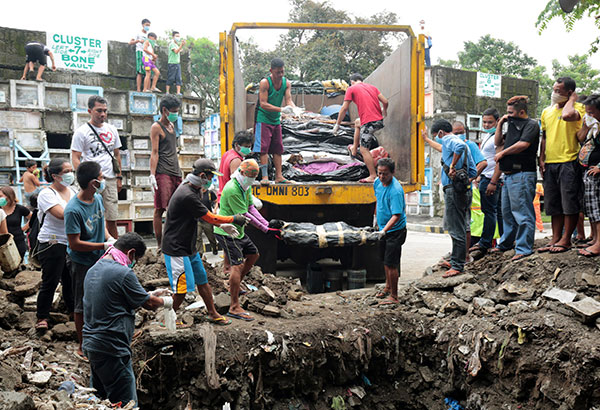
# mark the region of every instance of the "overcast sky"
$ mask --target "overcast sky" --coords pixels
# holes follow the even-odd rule
[[[220,31],[228,31],[233,22],[286,22],[290,8],[288,1],[280,0],[177,1],[173,2],[149,0],[136,1],[110,0],[87,2],[79,2],[60,0],[30,0],[25,2],[4,0],[0,17],[0,26],[72,34],[111,40],[127,41],[140,30],[141,18],[149,18],[152,22],[152,30],[160,34],[169,29],[178,29],[184,36],[207,37],[216,42]],[[587,52],[590,43],[599,33],[590,19],[578,23],[572,32],[566,33],[561,20],[553,21],[545,32],[539,35],[535,26],[538,14],[545,6],[547,0],[361,0],[330,0],[330,4],[357,16],[368,16],[383,10],[394,12],[399,16],[399,24],[412,25],[414,32],[419,32],[419,20],[426,20],[426,30],[433,38],[432,62],[437,62],[438,58],[455,59],[458,51],[462,50],[464,41],[475,41],[481,36],[489,33],[494,37],[517,43],[524,52],[537,59],[539,63],[549,68],[554,58],[566,64],[568,55]],[[246,41],[251,35],[261,47],[267,49],[274,46],[280,32],[272,30],[240,30],[237,37]],[[595,68],[600,68],[600,52],[590,60]]]

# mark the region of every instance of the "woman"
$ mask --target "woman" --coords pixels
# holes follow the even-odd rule
[[[0,205],[6,214],[6,220],[8,231],[12,235],[22,260],[28,248],[24,233],[29,229],[29,221],[33,213],[29,209],[22,205],[18,204],[14,190],[9,186],[4,186],[0,188]],[[24,225],[22,225],[22,218],[26,218],[28,222]]]
[[[70,273],[67,264],[67,239],[64,223],[64,210],[67,204],[77,193],[70,187],[75,178],[72,166],[66,158],[54,158],[44,169],[44,179],[52,184],[40,192],[38,196],[38,206],[39,212],[38,217],[41,225],[38,240],[39,244],[35,255],[42,265],[42,281],[37,300],[37,318],[36,329],[48,329],[48,319],[54,293],[59,282],[62,281],[63,298],[69,313],[73,312],[74,305]]]

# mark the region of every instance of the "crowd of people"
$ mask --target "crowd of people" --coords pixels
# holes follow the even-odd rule
[[[155,51],[158,39],[157,35],[151,31],[151,21],[144,18],[141,23],[141,30],[127,43],[135,47],[136,88],[138,92],[162,92],[156,87],[161,74],[158,68],[158,55]],[[171,86],[176,86],[176,95],[181,96],[182,78],[180,60],[182,51],[186,43],[178,31],[173,30],[167,45],[167,68],[166,93],[169,94]],[[21,80],[27,80],[29,72],[34,72],[36,62],[39,66],[35,79],[37,81],[43,81],[43,74],[48,64],[48,56],[52,63],[51,70],[56,71],[56,62],[53,52],[47,45],[36,41],[26,42],[25,49],[26,61]]]
[[[599,138],[600,94],[578,99],[575,80],[561,76],[554,84],[551,99],[553,104],[543,110],[540,123],[528,116],[528,97],[516,95],[507,101],[506,114],[501,117],[496,108],[489,108],[482,113],[482,122],[485,133],[479,146],[467,138],[463,124],[442,119],[434,121],[431,128],[431,138],[426,129],[422,132],[425,142],[442,153],[442,170],[441,179],[445,202],[444,225],[452,240],[452,253],[440,263],[448,269],[444,276],[449,277],[462,274],[465,264],[488,253],[505,252],[514,248],[513,262],[533,254],[536,223],[536,200],[539,209],[540,185],[538,181],[538,171],[543,181],[544,211],[552,220],[552,237],[548,245],[538,248],[538,252],[562,253],[571,249],[574,232],[577,228],[578,253],[583,256],[592,257],[600,255],[600,241],[598,237],[598,225],[600,218],[600,142]],[[472,241],[469,231],[473,189],[478,189],[481,207],[484,217],[481,235],[477,241]],[[588,216],[591,227],[591,238],[585,238],[583,223],[583,215]],[[497,231],[501,234],[494,247],[494,236]]]

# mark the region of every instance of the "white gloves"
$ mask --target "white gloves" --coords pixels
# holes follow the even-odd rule
[[[286,106],[281,109],[281,113],[285,114],[294,115],[294,107],[290,105]]]
[[[106,250],[116,242],[116,241],[117,240],[112,237],[108,237],[106,241],[103,245],[104,246],[104,250]]]
[[[384,239],[384,238],[386,234],[386,232],[382,230],[381,230],[379,231],[378,232],[378,239],[380,240]]]
[[[160,288],[158,289],[153,290],[155,291],[150,292],[150,295],[157,297],[166,296],[170,296],[173,294],[171,290],[166,288]]]
[[[332,131],[334,135],[337,135],[339,131],[339,124],[335,124]]]
[[[155,175],[150,174],[150,183],[153,194],[155,194],[158,189],[158,187]]]
[[[161,296],[163,297],[159,297],[163,300],[163,307],[166,309],[172,309],[173,305],[173,298],[170,296]]]
[[[232,224],[221,224],[220,227],[229,235],[235,238],[236,237],[238,237],[239,233],[236,227]]]
[[[260,210],[263,206],[263,205],[262,201],[258,198],[253,196],[252,198],[253,200],[253,204],[257,210]]]

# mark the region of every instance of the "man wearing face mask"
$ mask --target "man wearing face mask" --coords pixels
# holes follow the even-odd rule
[[[177,139],[173,123],[177,121],[180,102],[175,96],[165,95],[161,100],[159,110],[161,114],[161,119],[153,124],[150,131],[151,146],[150,171],[151,188],[154,194],[154,205],[153,226],[159,250],[162,243],[162,217],[173,194],[182,181],[177,154]]]
[[[107,122],[107,100],[97,95],[93,95],[88,100],[88,112],[91,117],[89,122],[79,127],[73,134],[71,146],[71,151],[73,167],[77,169],[81,161],[96,161],[101,167],[102,173],[105,180],[106,188],[102,193],[103,204],[105,211],[105,216],[108,230],[113,237],[118,238],[117,223],[118,217],[118,193],[122,188],[122,178],[120,166],[121,162],[120,149],[122,145],[118,132],[115,127]]]
[[[203,266],[201,258],[196,248],[197,238],[197,220],[201,219],[214,225],[220,225],[223,231],[230,235],[238,235],[237,229],[232,223],[243,226],[247,223],[247,218],[242,215],[224,216],[214,214],[206,208],[201,199],[201,190],[210,188],[213,175],[221,175],[216,171],[213,161],[201,157],[194,164],[192,173],[188,174],[184,183],[179,186],[171,198],[168,206],[163,239],[162,250],[174,300],[173,309],[177,310],[183,301],[187,292],[193,292],[196,285],[208,311],[207,321],[219,325],[226,325],[231,322],[219,314],[215,308],[211,288],[208,283],[206,271]]]
[[[539,142],[539,126],[537,121],[530,119],[527,114],[528,96],[514,96],[507,101],[507,114],[501,118],[497,125],[495,136],[495,146],[504,146],[494,158],[500,169],[504,174],[504,185],[502,191],[502,210],[504,230],[497,247],[490,250],[490,252],[503,252],[515,247],[515,254],[512,260],[516,261],[532,254],[535,231],[535,210],[533,204],[536,188],[537,175],[536,170],[536,155]],[[506,134],[501,133],[504,122],[508,124]]]
[[[480,180],[478,186],[480,194],[481,209],[484,215],[483,227],[479,242],[468,250],[480,252],[478,256],[482,256],[491,248],[498,220],[499,231],[501,236],[503,231],[502,226],[501,212],[499,212],[498,205],[501,189],[501,184],[500,180],[501,174],[499,167],[497,167],[494,158],[496,154],[495,135],[499,114],[495,108],[488,108],[483,113],[482,118],[483,128],[485,133],[482,138],[481,147],[481,151],[487,163],[487,165],[481,173]]]
[[[585,114],[585,109],[583,104],[577,102],[576,85],[575,81],[569,77],[562,77],[557,79],[553,86],[552,105],[544,109],[541,116],[542,136],[539,164],[544,181],[544,201],[546,214],[552,217],[552,238],[548,246],[538,249],[539,252],[549,251],[553,253],[565,252],[571,248],[571,236],[576,226],[581,208],[582,180],[581,170],[577,162],[580,146],[576,135],[582,124],[582,119]]]
[[[230,277],[229,282],[231,298],[231,305],[227,315],[234,318],[247,321],[255,320],[248,313],[241,308],[239,301],[240,283],[259,258],[258,250],[250,238],[245,234],[243,225],[236,225],[239,235],[230,235],[221,228],[215,227],[215,233],[218,241],[223,250],[230,269]],[[226,184],[222,192],[219,211],[219,215],[230,215],[241,214],[247,217],[252,225],[263,232],[276,234],[280,231],[270,228],[268,223],[253,205],[252,186],[258,175],[259,169],[258,163],[252,159],[241,161],[239,169],[232,175],[232,179]]]
[[[83,354],[82,345],[84,280],[88,270],[93,266],[111,244],[115,242],[106,229],[104,221],[104,208],[101,195],[106,186],[100,165],[96,162],[90,161],[84,161],[78,165],[76,176],[77,181],[81,189],[77,195],[70,200],[64,211],[65,230],[68,241],[68,252],[71,259],[71,275],[75,305],[74,310],[74,319],[79,342],[79,346],[76,355],[83,360],[87,360]]]
[[[148,294],[141,285],[132,269],[136,261],[144,255],[146,247],[141,236],[133,232],[128,232],[121,237],[107,250],[99,261],[89,269],[84,282],[85,295],[83,301],[85,324],[83,330],[83,348],[89,360],[91,369],[90,386],[96,389],[98,397],[109,400],[113,403],[121,402],[125,404],[132,400],[137,403],[135,376],[133,372],[131,357],[132,353],[131,344],[134,332],[135,310],[140,307],[155,310],[160,307],[171,308],[174,300],[169,296],[160,296],[169,292],[161,289]]]
[[[235,134],[232,145],[232,149],[225,152],[221,159],[219,167],[219,172],[223,175],[218,177],[219,183],[218,199],[220,199],[221,194],[226,183],[231,179],[231,175],[238,169],[240,164],[246,156],[252,154],[252,147],[254,140],[252,133],[247,131],[240,131]]]
[[[142,92],[142,81],[145,74],[144,65],[143,66],[144,43],[147,39],[147,35],[150,31],[150,21],[147,19],[143,19],[141,23],[142,27],[141,32],[139,32],[129,41],[129,45],[135,45],[136,57],[136,82],[137,92]]]
[[[181,95],[181,90],[182,80],[181,76],[180,55],[183,48],[186,42],[185,39],[181,39],[180,33],[177,31],[173,31],[172,34],[173,40],[169,43],[168,64],[168,69],[166,87],[166,93],[169,93],[171,85],[175,84],[176,86],[177,95]]]

